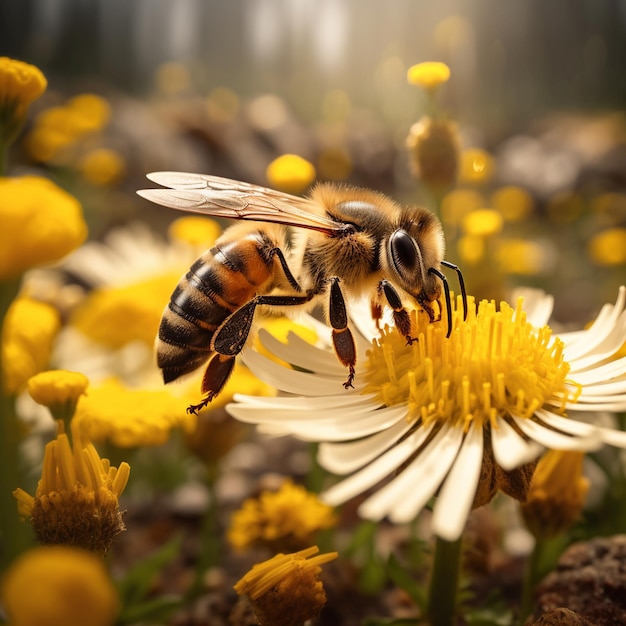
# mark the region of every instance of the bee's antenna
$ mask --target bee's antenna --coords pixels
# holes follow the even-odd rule
[[[463,319],[466,320],[468,311],[467,296],[463,276],[460,268],[456,265],[447,261],[442,260],[440,264],[444,266],[454,270],[457,272],[462,298],[463,304],[464,315]]]
[[[447,333],[446,338],[449,338],[451,333],[452,327],[452,317],[451,302],[449,285],[445,275],[439,270],[435,268],[429,268],[428,273],[436,275],[443,283],[445,297],[446,303],[447,317],[448,329]]]

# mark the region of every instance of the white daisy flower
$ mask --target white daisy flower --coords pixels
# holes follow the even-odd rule
[[[361,517],[376,521],[386,517],[397,524],[411,521],[436,496],[432,520],[433,533],[450,542],[460,537],[470,510],[493,497],[497,488],[524,500],[524,488],[518,496],[515,472],[526,472],[526,487],[534,468],[533,464],[544,449],[593,451],[605,444],[626,447],[626,433],[576,419],[583,412],[626,410],[626,359],[614,356],[626,340],[626,289],[622,287],[615,305],[605,304],[591,328],[555,336],[547,325],[554,301],[546,295],[530,297],[526,312],[522,309],[523,299],[519,298],[515,307],[483,301],[477,305],[469,298],[469,314],[464,322],[459,300],[455,304],[453,333],[446,339],[447,322],[430,323],[422,312],[412,314],[418,340],[411,345],[390,326],[378,335],[365,314],[354,318],[367,339],[361,342],[354,389],[344,390],[346,372],[330,348],[315,347],[292,335],[285,345],[262,331],[260,340],[276,356],[296,367],[290,370],[251,350],[245,354],[245,362],[259,378],[285,392],[284,397],[262,398],[240,395],[228,408],[232,415],[243,421],[258,424],[261,431],[274,435],[290,434],[304,440],[320,442],[319,463],[330,472],[348,476],[321,494],[326,503],[337,506],[360,494],[369,494],[359,507]],[[491,489],[490,497],[476,495]]]

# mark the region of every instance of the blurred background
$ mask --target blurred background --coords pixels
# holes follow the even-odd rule
[[[565,323],[590,319],[602,302],[614,300],[617,286],[626,280],[626,1],[560,0],[503,3],[498,0],[443,1],[390,0],[384,4],[367,0],[176,0],[4,0],[0,5],[0,54],[31,62],[43,70],[49,80],[48,92],[35,104],[24,139],[11,155],[9,174],[41,168],[82,200],[95,239],[114,227],[139,219],[162,231],[176,215],[135,198],[134,189],[146,186],[144,173],[161,169],[208,172],[267,185],[266,166],[281,153],[296,153],[315,165],[318,180],[336,180],[379,189],[400,201],[424,203],[441,216],[448,240],[448,259],[462,265],[470,291],[484,297],[505,297],[515,285],[535,285],[557,294],[556,316]],[[454,181],[434,189],[416,171],[405,143],[412,126],[426,116],[453,123],[460,151]],[[432,99],[406,79],[407,69],[417,62],[443,61],[451,68],[451,78]],[[78,109],[88,122],[77,128]]]

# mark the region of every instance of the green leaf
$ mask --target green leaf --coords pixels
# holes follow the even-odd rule
[[[132,567],[126,574],[124,578],[117,583],[122,604],[130,610],[134,606],[140,604],[145,599],[149,592],[152,584],[157,575],[165,566],[173,561],[179,553],[181,542],[181,536],[177,535],[159,549]]]

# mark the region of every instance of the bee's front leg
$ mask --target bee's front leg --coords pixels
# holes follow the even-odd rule
[[[344,383],[344,388],[353,387],[352,383],[355,375],[356,349],[353,336],[348,326],[348,317],[343,295],[339,286],[339,280],[336,276],[330,279],[331,286],[330,291],[329,318],[332,329],[332,338],[335,351],[341,363],[345,366],[349,368],[349,374],[347,379]]]
[[[384,279],[379,282],[378,292],[384,295],[393,312],[394,323],[399,333],[405,337],[409,346],[417,339],[411,335],[411,322],[409,314],[403,305],[400,297],[397,291],[389,281]]]

